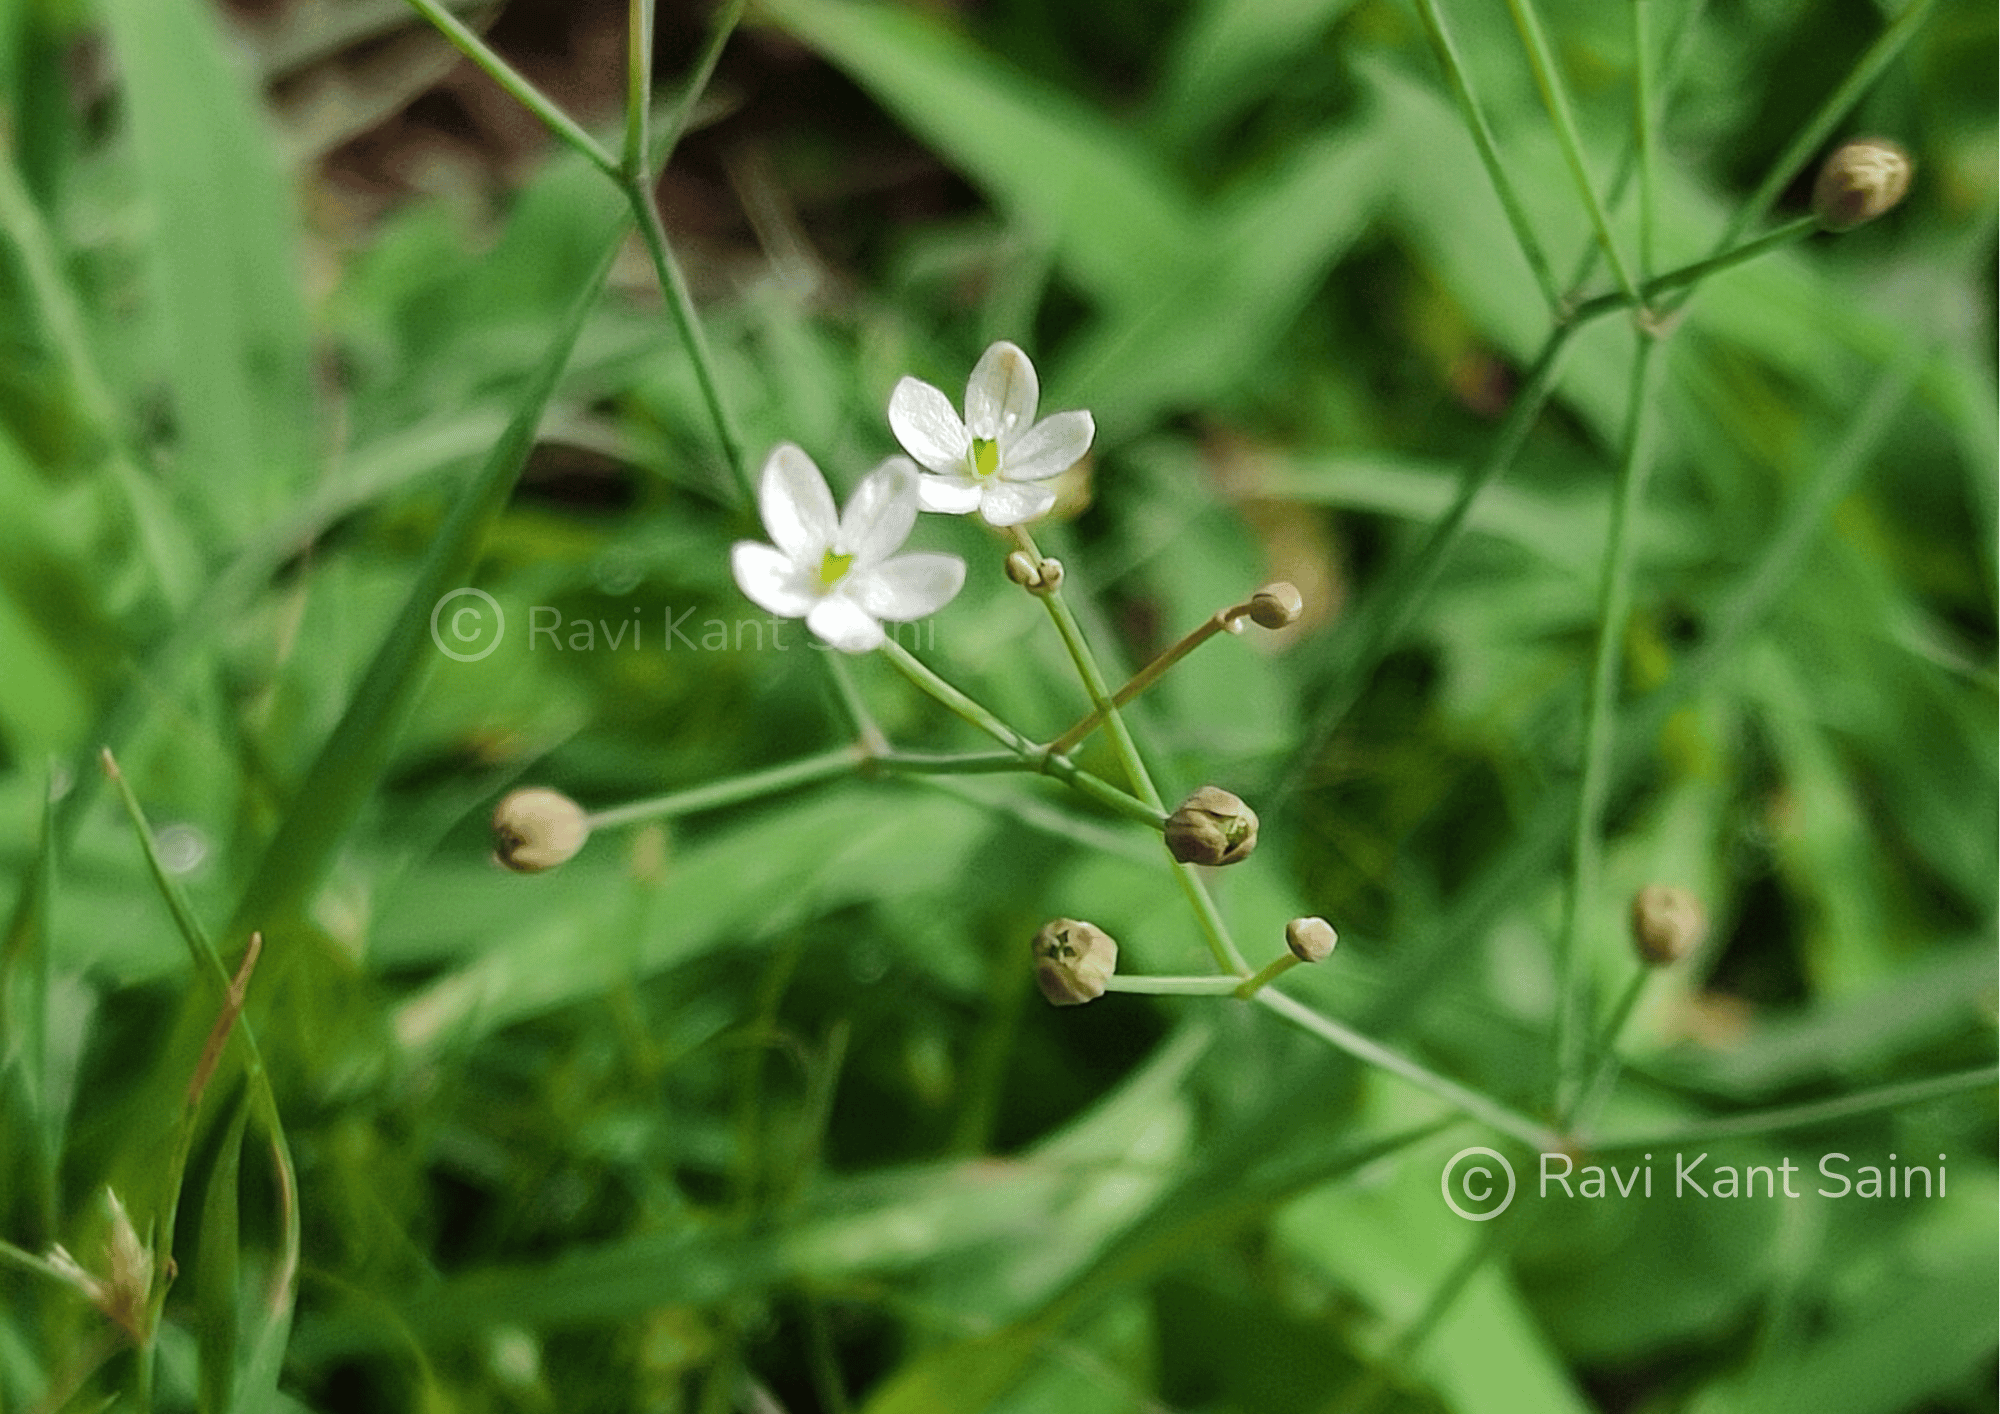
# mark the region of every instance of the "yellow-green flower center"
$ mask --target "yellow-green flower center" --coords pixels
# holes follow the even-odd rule
[[[998,469],[1000,457],[997,441],[975,437],[972,441],[972,462],[975,473],[982,478],[993,475]]]
[[[818,574],[821,588],[830,588],[848,573],[855,556],[838,554],[829,549],[824,553]]]

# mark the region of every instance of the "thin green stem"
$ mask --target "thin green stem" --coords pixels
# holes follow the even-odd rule
[[[1574,320],[1552,328],[1483,460],[1467,465],[1451,506],[1434,522],[1420,547],[1396,568],[1357,617],[1358,623],[1333,686],[1324,694],[1303,739],[1272,795],[1272,811],[1286,803],[1311,768],[1381,662],[1417,614],[1457,540],[1476,497],[1512,462],[1553,391],[1562,354],[1578,325]]]
[[[1164,812],[1162,801],[1125,722],[1114,704],[1102,673],[1071,610],[1058,589],[1040,595],[1066,647],[1094,709],[1101,716],[1108,737],[1135,794],[1152,809]],[[1177,862],[1173,865],[1179,885],[1194,911],[1218,969],[1240,978],[1250,975],[1250,969],[1211,895],[1192,865]],[[1033,559],[1042,559],[1027,531],[1016,526],[1016,536]]]
[[[1906,47],[1934,5],[1935,0],[1912,0],[1857,62],[1847,76],[1804,123],[1774,163],[1752,196],[1739,208],[1714,247],[1719,251],[1735,246],[1745,231],[1762,219],[1785,189],[1827,140],[1871,85]]]
[[[1157,808],[1163,808],[1160,797],[1128,728],[1112,701],[1111,694],[1078,623],[1058,589],[1041,597],[1062,639],[1094,708],[1101,717],[1109,740],[1132,789],[1142,800]]]
[[[1617,1044],[1651,976],[1651,968],[1641,965],[1627,984],[1599,1034],[1596,1051],[1597,1061],[1593,1079],[1580,1093],[1571,1108],[1560,1116],[1563,1128],[1570,1131],[1587,1124],[1599,1110],[1616,1082],[1621,1064]]]
[[[1499,199],[1517,243],[1552,311],[1562,303],[1561,289],[1498,152],[1495,140],[1472,89],[1468,75],[1444,21],[1438,0],[1415,0],[1418,14],[1496,194]]]
[[[1211,995],[1226,996],[1236,991],[1240,979],[1231,975],[1148,976],[1115,974],[1106,981],[1106,991],[1156,995]]]
[[[1616,311],[1652,301],[1659,295],[1694,286],[1712,275],[1754,259],[1816,233],[1822,228],[1817,217],[1808,215],[1786,223],[1756,238],[1716,255],[1677,268],[1649,280],[1642,290],[1638,301],[1621,292],[1609,293],[1580,303],[1570,312],[1570,323],[1579,325]]]
[[[586,131],[437,0],[407,0],[410,5],[514,99],[530,111],[554,136],[575,150],[612,179],[623,184],[623,174],[617,160]]]
[[[649,132],[653,58],[654,0],[628,0],[627,90],[625,140],[621,169],[625,180],[642,178],[649,173]]]
[[[879,650],[918,687],[973,726],[997,740],[1022,762],[1022,768],[1053,776],[1092,799],[1155,829],[1164,828],[1165,814],[1156,801],[1146,802],[1077,767],[1069,759],[1048,753],[924,665],[893,639],[887,639]]]
[[[743,505],[754,504],[755,496],[744,444],[720,392],[714,358],[684,275],[675,259],[659,214],[651,181],[629,182],[619,181],[635,214],[641,238],[652,261],[678,335],[688,353],[703,400]]]
[[[1657,340],[1641,330],[1632,363],[1625,427],[1600,578],[1596,639],[1586,701],[1582,769],[1572,833],[1570,869],[1556,956],[1558,981],[1555,1038],[1556,1114],[1567,1114],[1588,1059],[1580,1026],[1584,1003],[1584,962],[1586,923],[1595,910],[1601,861],[1601,826],[1611,775],[1619,662],[1629,602],[1634,525],[1643,499],[1651,461],[1648,413]]]
[[[1226,611],[1205,621],[1138,671],[1110,700],[1111,707],[1123,706],[1151,687],[1175,664],[1212,636],[1227,628]],[[1087,738],[1104,719],[1103,709],[1093,706],[1092,710],[1051,743],[1048,749],[1059,754],[1066,753]]]
[[[1652,50],[1650,0],[1631,0],[1635,76],[1634,93],[1634,138],[1639,186],[1639,278],[1643,283],[1653,275],[1656,247],[1656,162],[1657,116]]]
[[[1892,1109],[2000,1084],[2000,1068],[1987,1066],[1946,1075],[1888,1085],[1829,1100],[1770,1109],[1631,1136],[1615,1136],[1591,1140],[1588,1147],[1597,1152],[1622,1151],[1783,1132]]]
[[[779,766],[588,814],[586,824],[593,831],[654,819],[676,818],[746,802],[853,772],[868,758],[857,746],[845,746]]]
[[[1659,80],[1656,84],[1652,110],[1657,124],[1667,96],[1675,86],[1691,51],[1706,0],[1693,0],[1681,8],[1681,20]],[[1637,136],[1623,148],[1606,195],[1607,207],[1614,211],[1618,208],[1637,170],[1639,157]],[[1594,270],[1602,251],[1595,242],[1589,242],[1581,249],[1575,271],[1567,287],[1572,292],[1578,291]]]
[[[873,758],[888,754],[890,747],[886,736],[874,718],[855,682],[844,656],[837,653],[821,654],[832,676],[837,693],[865,752]]]
[[[1236,986],[1234,995],[1247,1000],[1283,974],[1302,964],[1302,959],[1288,952],[1276,957],[1253,975]]]
[[[1556,129],[1558,140],[1609,266],[1620,289],[1638,302],[1637,288],[1630,271],[1616,247],[1607,215],[1590,175],[1563,79],[1555,61],[1532,0],[1507,0],[1546,109]]]
[[[1553,1130],[1376,1042],[1273,988],[1259,991],[1251,999],[1356,1058],[1406,1080],[1472,1118],[1539,1151],[1560,1148],[1562,1138]]]

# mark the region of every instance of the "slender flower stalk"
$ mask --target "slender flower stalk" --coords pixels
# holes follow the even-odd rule
[[[1105,991],[1152,995],[1227,995],[1239,991],[1240,980],[1232,975],[1145,976],[1117,974],[1105,983]]]
[[[1564,83],[1532,0],[1508,0],[1508,7],[1513,16],[1543,100],[1576,185],[1606,259],[1621,290],[1637,302],[1637,287],[1612,235],[1607,214],[1591,177]]]
[[[1547,256],[1528,218],[1525,207],[1512,183],[1494,137],[1471,86],[1469,76],[1445,24],[1439,0],[1416,0],[1416,7],[1435,56],[1450,85],[1454,99],[1522,253],[1550,309],[1560,307],[1562,295]]]
[[[1281,582],[1261,588],[1253,599],[1221,609],[1138,671],[1110,700],[1110,707],[1122,707],[1157,683],[1171,667],[1219,632],[1239,633],[1246,619],[1274,630],[1295,621],[1302,609],[1297,590],[1291,584]],[[1096,707],[1049,745],[1048,750],[1057,754],[1068,753],[1103,722],[1103,711]],[[1060,562],[1043,560],[1043,565]],[[1025,553],[1017,552],[1025,562]]]
[[[1574,1103],[1587,1061],[1580,1024],[1583,1005],[1584,947],[1597,900],[1602,844],[1600,831],[1612,773],[1618,666],[1628,610],[1634,526],[1642,504],[1651,461],[1648,413],[1657,340],[1641,329],[1631,369],[1625,429],[1601,571],[1593,665],[1587,688],[1582,769],[1573,827],[1569,880],[1557,950],[1558,989],[1555,1034],[1556,1109],[1565,1114]]]

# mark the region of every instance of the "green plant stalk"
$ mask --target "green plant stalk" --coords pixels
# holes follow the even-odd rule
[[[1240,979],[1231,975],[1150,976],[1115,974],[1105,981],[1106,991],[1156,995],[1229,995],[1238,989]]]
[[[1618,251],[1610,229],[1608,217],[1590,175],[1564,82],[1549,46],[1532,0],[1508,0],[1508,6],[1520,35],[1546,109],[1554,125],[1562,150],[1605,256],[1620,289],[1637,303],[1638,293],[1630,271]]]
[[[620,167],[622,180],[642,179],[650,171],[649,138],[655,0],[628,0],[627,83],[624,147]]]
[[[658,211],[651,180],[637,182],[621,180],[619,184],[634,212],[640,235],[649,254],[677,332],[690,358],[697,384],[727,462],[740,500],[745,507],[755,505],[755,493],[743,441],[720,393],[714,359],[683,272],[673,254]]]
[[[1758,237],[1720,253],[1672,270],[1649,280],[1640,292],[1638,301],[1619,291],[1596,297],[1576,305],[1568,317],[1573,324],[1588,323],[1604,315],[1650,302],[1659,295],[1696,286],[1708,277],[1756,258],[1818,232],[1822,227],[1817,217],[1808,215],[1786,223]]]
[[[1888,1085],[1828,1100],[1782,1107],[1641,1134],[1590,1139],[1588,1147],[1595,1152],[1612,1152],[1776,1133],[1884,1111],[2000,1084],[2000,1067],[1986,1066],[1955,1073]]]
[[[1539,1151],[1561,1148],[1561,1136],[1551,1129],[1372,1040],[1273,988],[1257,991],[1251,999],[1361,1061],[1402,1078],[1472,1118]]]
[[[1586,697],[1582,768],[1572,832],[1569,877],[1556,953],[1555,1114],[1567,1117],[1590,1059],[1580,1029],[1587,983],[1583,968],[1586,925],[1596,906],[1601,868],[1601,826],[1610,783],[1614,739],[1618,669],[1630,597],[1632,546],[1650,468],[1651,452],[1647,415],[1658,340],[1640,329],[1632,363],[1624,436],[1616,478],[1599,587],[1597,633]]]
[[[1634,91],[1634,139],[1639,187],[1639,278],[1643,285],[1653,274],[1656,245],[1656,178],[1657,103],[1653,67],[1651,29],[1651,0],[1631,0],[1635,76]]]
[[[1164,829],[1165,813],[1157,803],[1157,795],[1150,804],[1076,767],[1069,759],[1050,755],[951,684],[942,679],[892,639],[886,639],[880,651],[917,686],[973,726],[1000,741],[1023,763],[1023,768],[1052,776],[1107,807],[1156,829]]]
[[[437,0],[406,0],[425,19],[522,106],[528,109],[553,135],[586,158],[614,181],[623,181],[619,163],[595,139]]]
[[[1113,703],[1102,673],[1073,614],[1059,589],[1040,595],[1070,655],[1092,705],[1101,716],[1108,737],[1134,791],[1145,804],[1163,812],[1161,799],[1125,722]],[[1218,969],[1240,979],[1252,971],[1235,943],[1226,922],[1193,865],[1176,862],[1172,865],[1179,885],[1192,907]],[[1036,560],[1041,558],[1025,531],[1017,527],[1021,539]]]
[[[1574,320],[1554,326],[1546,339],[1483,460],[1466,466],[1452,505],[1432,524],[1421,546],[1392,572],[1358,616],[1353,649],[1345,655],[1337,681],[1323,698],[1299,750],[1292,757],[1272,796],[1273,811],[1288,801],[1359,696],[1370,677],[1416,615],[1462,531],[1472,505],[1482,490],[1510,465],[1553,391],[1561,356],[1578,325]]]
[[[861,748],[871,756],[878,757],[889,754],[890,746],[886,736],[874,718],[856,684],[843,655],[832,653],[821,655],[834,681],[836,693],[857,734]]]
[[[1740,207],[1715,245],[1718,251],[1730,248],[1762,217],[1883,72],[1910,42],[1934,5],[1935,0],[1912,0],[1860,58],[1847,76],[1804,123],[1777,159],[1750,198]]]
[[[648,820],[675,818],[746,802],[854,772],[867,759],[864,752],[856,746],[844,746],[790,763],[587,814],[586,825],[592,831],[617,827]]]
[[[1248,1000],[1278,977],[1302,964],[1302,959],[1288,951],[1275,958],[1246,980],[1239,983],[1234,989],[1234,994],[1240,998]]]
[[[1565,1117],[1564,1128],[1572,1132],[1588,1125],[1608,1098],[1620,1072],[1621,1059],[1617,1049],[1618,1042],[1651,976],[1651,968],[1641,965],[1628,983],[1601,1030],[1598,1041],[1596,1069],[1590,1084],[1581,1091],[1575,1104]]]
[[[1444,21],[1438,0],[1415,0],[1417,11],[1438,62],[1444,72],[1461,115],[1519,246],[1551,311],[1560,307],[1563,296],[1547,257],[1531,225],[1525,209],[1499,155],[1496,142],[1471,87],[1468,75]]]

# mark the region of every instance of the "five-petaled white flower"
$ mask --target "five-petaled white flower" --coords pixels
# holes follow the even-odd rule
[[[995,527],[1033,521],[1054,506],[1056,493],[1046,482],[1081,460],[1094,438],[1094,423],[1088,411],[1066,411],[1036,422],[1039,382],[1029,357],[1014,344],[1002,340],[989,347],[968,378],[963,421],[942,391],[910,376],[898,381],[887,409],[891,427],[902,446],[932,474],[919,478],[922,507],[929,511],[963,515],[976,509]]]
[[[940,553],[894,554],[908,536],[917,517],[919,472],[906,458],[891,458],[863,479],[840,515],[821,472],[803,450],[789,443],[777,446],[761,469],[759,511],[773,545],[741,540],[731,548],[732,573],[745,596],[780,618],[804,618],[812,632],[832,646],[856,654],[883,644],[882,620],[901,622],[923,618],[947,604],[962,588],[966,565],[958,556]]]

